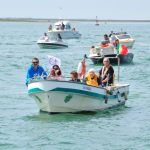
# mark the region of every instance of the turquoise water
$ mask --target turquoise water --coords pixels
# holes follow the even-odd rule
[[[69,49],[53,50],[39,49],[36,43],[37,39],[47,30],[48,23],[0,23],[1,34],[0,39],[0,90],[0,149],[4,150],[30,150],[45,150],[49,149],[74,150],[80,149],[95,150],[150,150],[150,97],[149,99],[150,92],[150,66],[150,24],[120,23],[103,24],[100,26],[94,26],[93,23],[75,23],[76,28],[82,33],[82,39],[68,40]],[[68,76],[70,71],[77,68],[77,64],[86,52],[88,54],[90,46],[99,42],[104,33],[108,33],[112,30],[119,31],[122,29],[130,33],[136,40],[134,47],[130,51],[134,53],[134,62],[130,65],[123,65],[120,72],[121,78],[121,83],[130,83],[130,90],[129,99],[126,104],[126,106],[115,110],[101,112],[93,114],[65,114],[51,115],[40,113],[36,104],[27,94],[27,89],[24,83],[25,79],[26,69],[30,65],[32,57],[37,56],[40,60],[40,64],[46,67],[45,58],[47,54],[50,54],[60,58],[62,61],[62,70],[64,75]],[[93,68],[99,70],[101,66],[94,66],[90,60],[87,60],[88,69]],[[117,66],[114,66],[116,72],[117,74]]]

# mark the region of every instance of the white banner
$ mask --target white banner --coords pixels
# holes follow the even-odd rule
[[[60,68],[61,64],[61,60],[60,59],[50,55],[47,55],[47,64],[49,69],[51,69],[54,65],[58,65]]]

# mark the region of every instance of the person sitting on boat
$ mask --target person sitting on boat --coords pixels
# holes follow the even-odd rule
[[[35,58],[32,59],[32,65],[28,67],[26,78],[26,85],[28,85],[29,81],[38,76],[42,77],[42,75],[44,80],[45,80],[47,75],[42,66],[39,65],[39,59],[35,57]]]
[[[107,34],[105,34],[104,37],[104,41],[107,41],[109,43],[110,42],[109,38]]]
[[[70,81],[76,82],[80,82],[80,79],[78,79],[78,73],[76,71],[72,71],[71,73],[70,71],[70,76],[71,80]]]
[[[116,39],[115,42],[115,46],[118,56],[119,54],[126,55],[128,54],[128,50],[126,46],[124,45],[122,45],[120,44],[118,39]]]
[[[50,73],[50,74],[47,78],[47,80],[62,80],[62,75],[60,67],[58,65],[54,65],[51,70]]]
[[[44,36],[42,38],[43,40],[48,41],[49,39],[48,35],[46,34],[48,33],[44,33]]]
[[[92,54],[96,54],[97,52],[95,46],[91,46],[90,52],[91,56]]]
[[[61,42],[62,40],[62,38],[59,32],[58,35],[57,40]]]
[[[89,85],[98,87],[100,85],[100,81],[99,77],[95,74],[95,70],[94,69],[90,69],[88,72],[88,73],[85,79],[86,84]]]
[[[105,57],[103,60],[103,62],[104,66],[102,68],[99,72],[99,76],[101,81],[101,85],[103,86],[112,85],[114,80],[114,70],[110,63],[110,62],[109,58]]]
[[[86,66],[85,57],[84,60],[83,58],[81,62],[79,62],[77,70],[78,75],[80,79],[84,79],[86,71]]]
[[[48,31],[51,31],[52,29],[52,25],[50,24],[48,28]]]

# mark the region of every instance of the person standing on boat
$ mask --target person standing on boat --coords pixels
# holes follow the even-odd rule
[[[35,58],[32,59],[32,65],[28,67],[28,69],[26,77],[26,85],[28,85],[29,81],[35,77],[38,76],[42,76],[43,74],[43,80],[44,78],[45,80],[47,75],[42,66],[39,65],[39,59],[35,57]]]
[[[77,70],[78,75],[80,79],[84,79],[86,71],[86,66],[85,57],[84,60],[83,58],[81,62],[79,62]]]
[[[114,33],[112,30],[111,33],[110,32],[109,37],[111,37]]]
[[[107,34],[105,34],[104,37],[104,41],[108,42],[109,44],[109,41],[110,43],[109,38]]]
[[[104,67],[103,65],[102,69],[99,71],[99,75],[102,87],[103,86],[112,85],[114,81],[114,70],[110,63],[110,62],[109,58],[105,57],[103,60]]]
[[[61,26],[61,30],[64,30],[65,28],[65,26],[63,22],[62,22]]]
[[[100,81],[99,77],[95,74],[95,70],[94,69],[90,69],[88,72],[88,73],[85,79],[86,84],[89,85],[98,87],[100,85]]]

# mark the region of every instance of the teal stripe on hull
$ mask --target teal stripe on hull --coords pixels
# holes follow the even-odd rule
[[[61,88],[56,88],[50,91],[55,91],[64,92],[75,93],[88,96],[99,98],[104,98],[105,95],[103,95],[91,92],[87,91],[86,91],[75,89]]]
[[[88,96],[99,98],[104,98],[105,95],[95,93],[87,91],[80,90],[76,89],[60,88],[56,88],[52,90],[48,90],[51,91],[60,92],[75,93]],[[38,88],[36,88],[28,90],[28,94],[36,93],[41,92],[42,92],[44,91]]]
[[[29,90],[28,89],[28,94],[36,93],[41,92],[42,92],[44,91],[38,88],[34,88]]]

